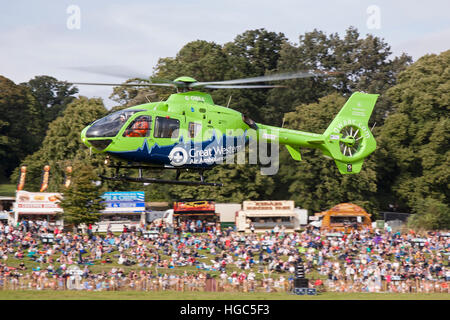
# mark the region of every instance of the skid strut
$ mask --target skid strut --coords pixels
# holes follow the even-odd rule
[[[168,184],[183,185],[202,186],[200,185],[209,186],[213,186],[220,187],[224,185],[222,183],[206,182],[204,178],[204,168],[171,167],[155,166],[135,165],[131,164],[127,165],[117,164],[112,164],[108,161],[108,166],[115,169],[115,173],[114,177],[109,177],[101,175],[99,176],[101,179],[115,181],[126,181],[142,183],[151,183]],[[145,178],[143,175],[143,171],[144,169],[152,171],[157,170],[157,171],[164,170],[176,170],[176,176],[175,180],[160,179],[154,178]],[[198,171],[200,176],[200,181],[195,181],[179,180],[181,173],[185,171]],[[131,177],[123,175],[119,175],[119,171],[121,168],[128,169],[138,169],[138,177]]]

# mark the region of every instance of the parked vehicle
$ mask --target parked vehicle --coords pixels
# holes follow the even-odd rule
[[[162,217],[163,218],[160,218],[153,220],[153,223],[158,224],[163,223],[167,226],[172,227],[173,225],[173,217],[174,211],[173,209],[169,209],[165,211]]]

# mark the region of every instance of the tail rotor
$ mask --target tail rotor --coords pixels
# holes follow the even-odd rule
[[[371,131],[368,126],[368,122],[371,115],[378,96],[377,94],[370,94],[355,92],[348,100],[339,113],[324,133],[324,142],[322,150],[325,155],[334,158],[339,170],[342,174],[358,173],[361,169],[364,159],[376,149],[376,141]]]

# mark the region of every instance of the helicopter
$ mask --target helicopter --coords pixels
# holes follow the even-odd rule
[[[191,77],[183,76],[173,80],[159,80],[146,83],[101,83],[69,82],[78,85],[137,86],[154,86],[173,87],[178,91],[170,95],[166,101],[151,102],[131,107],[115,112],[95,121],[81,131],[81,141],[94,152],[107,154],[105,164],[116,169],[114,176],[99,176],[106,180],[167,184],[221,186],[220,182],[206,182],[204,176],[204,171],[243,151],[250,142],[277,143],[285,146],[294,160],[301,161],[300,148],[312,148],[321,150],[324,156],[333,159],[341,174],[355,174],[360,172],[364,159],[376,149],[376,142],[367,124],[379,95],[360,92],[354,92],[322,134],[306,132],[256,123],[247,115],[225,106],[216,105],[210,95],[198,89],[259,89],[284,87],[280,85],[258,84],[262,82],[324,76],[330,75],[325,72],[314,72],[306,71],[223,81],[201,82]],[[176,178],[173,180],[144,177],[143,170],[176,170]],[[200,175],[200,181],[180,180],[181,172],[197,171]],[[119,171],[124,168],[139,170],[137,177],[120,175]]]

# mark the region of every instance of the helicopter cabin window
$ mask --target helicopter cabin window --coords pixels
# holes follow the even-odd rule
[[[190,122],[189,125],[189,134],[190,138],[195,138],[201,131],[202,125],[199,123]]]
[[[180,124],[178,119],[175,119],[163,117],[157,117],[156,116],[154,137],[157,138],[177,138],[179,133]]]
[[[133,120],[125,131],[123,135],[125,137],[148,137],[151,129],[151,118],[150,116],[142,115]]]
[[[254,120],[253,120],[246,115],[242,114],[242,119],[244,123],[245,123],[251,128],[255,130],[259,129],[258,128]]]

